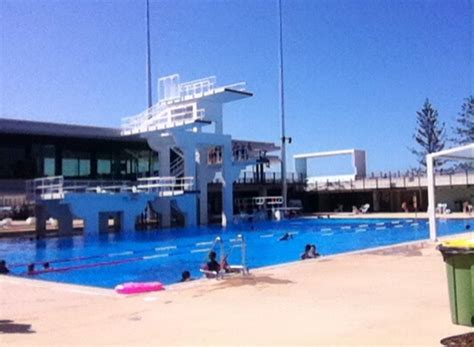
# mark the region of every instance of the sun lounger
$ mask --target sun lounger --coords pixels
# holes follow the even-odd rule
[[[365,205],[361,206],[360,210],[359,208],[360,213],[367,213],[370,207],[370,204],[363,204]]]

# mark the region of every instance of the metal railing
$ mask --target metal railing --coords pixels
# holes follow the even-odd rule
[[[193,123],[204,118],[205,113],[204,109],[197,109],[197,103],[190,103],[176,106],[166,106],[168,105],[158,103],[141,113],[135,116],[127,117],[122,118],[122,135],[129,135],[168,129]]]
[[[243,171],[235,182],[235,183],[240,184],[281,184],[281,174],[278,172],[266,172],[262,175],[259,176],[257,172],[247,171]],[[287,172],[287,182],[293,184],[304,184],[305,180],[303,176],[298,174],[294,172]]]
[[[194,98],[199,97],[214,90],[214,87],[216,83],[216,76],[210,76],[200,79],[179,84],[180,97],[184,99]]]
[[[32,180],[26,181],[26,194],[27,200],[48,199],[46,200],[55,199],[62,199],[64,196],[64,176],[52,176],[50,177],[39,178]]]
[[[389,174],[383,174],[379,176],[369,177],[357,179],[349,179],[314,181],[308,181],[305,177],[294,172],[291,172],[287,174],[287,182],[293,184],[304,184],[307,191],[318,191],[353,190],[365,190],[397,188],[420,188],[427,187],[427,178],[425,174],[412,175],[414,174],[396,176],[394,177]],[[474,185],[474,172],[464,171],[465,172],[444,173],[438,172],[435,176],[435,180],[436,186],[451,186]],[[259,176],[257,172],[247,171],[243,171],[235,182],[238,184],[281,184],[281,174],[278,172],[266,172]]]
[[[165,192],[180,192],[189,191],[193,190],[194,186],[194,177],[150,177],[148,178],[142,178],[138,179],[138,183],[137,187],[138,191],[152,193],[156,192],[160,193]]]
[[[393,177],[390,175],[379,177],[372,177],[343,181],[324,181],[307,183],[306,190],[311,191],[326,191],[349,190],[367,190],[382,189],[405,188],[427,188],[427,177],[424,175],[414,175]],[[474,172],[469,172],[450,173],[449,174],[441,173],[435,174],[435,185],[439,187],[442,186],[466,186],[474,184]]]
[[[193,190],[194,186],[194,178],[190,177],[184,177],[180,178],[172,177],[157,177],[139,178],[136,182],[132,181],[90,180],[65,180],[63,176],[54,176],[34,179],[26,182],[26,194],[28,201],[43,200],[56,200],[63,199],[67,193],[85,193],[110,194],[127,192],[136,193],[144,192],[145,193],[159,193],[170,192],[174,195],[188,191]]]

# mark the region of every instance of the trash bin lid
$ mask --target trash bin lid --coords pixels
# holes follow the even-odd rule
[[[443,247],[450,248],[461,248],[474,249],[474,239],[456,239],[458,240],[454,240],[446,241],[441,244]]]
[[[438,250],[445,254],[474,254],[474,238],[472,239],[461,239],[446,241],[438,245]]]

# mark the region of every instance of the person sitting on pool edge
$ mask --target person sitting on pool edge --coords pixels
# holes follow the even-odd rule
[[[214,272],[218,274],[221,268],[220,264],[216,261],[217,255],[215,251],[211,251],[209,254],[209,261],[203,266],[203,270],[207,271],[208,272]],[[211,278],[215,277],[210,273],[206,273],[206,277]]]
[[[0,260],[0,274],[6,274],[10,273],[10,271],[7,266],[5,260]]]
[[[320,257],[320,255],[317,251],[316,245],[314,243],[312,246],[311,244],[310,253],[310,258],[315,258]]]
[[[191,277],[191,276],[190,272],[186,270],[182,273],[182,277],[180,281],[181,282],[186,282],[195,280]]]
[[[301,255],[301,260],[304,260],[310,258],[309,253],[310,255],[311,246],[310,244],[306,244],[304,252]]]
[[[303,260],[307,259],[311,259],[319,257],[320,255],[321,254],[317,253],[316,246],[314,245],[308,244],[305,246],[305,250],[304,252],[301,256],[302,261]]]

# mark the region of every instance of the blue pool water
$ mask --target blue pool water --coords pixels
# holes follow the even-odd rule
[[[268,222],[233,226],[225,229],[218,227],[205,227],[116,233],[95,235],[53,238],[31,241],[27,238],[0,240],[0,259],[5,259],[13,274],[46,280],[110,288],[121,283],[131,281],[158,281],[168,284],[178,282],[183,270],[189,270],[195,278],[200,276],[199,268],[206,260],[210,244],[217,236],[221,236],[225,245],[225,251],[229,252],[232,240],[242,233],[247,241],[247,263],[250,269],[298,260],[306,244],[316,244],[319,251],[323,256],[429,238],[428,225],[427,220],[377,219],[364,220],[358,219],[316,219],[302,218],[277,222]],[[440,237],[465,231],[467,225],[474,227],[474,219],[462,220],[438,220],[438,228]],[[47,272],[32,276],[26,275],[26,263],[49,261],[52,269],[68,269],[67,271]],[[229,254],[229,263],[234,264],[240,263],[241,249],[235,246]],[[293,239],[286,241],[278,241],[287,231],[293,235]],[[37,265],[36,270],[43,270],[42,265]]]

